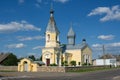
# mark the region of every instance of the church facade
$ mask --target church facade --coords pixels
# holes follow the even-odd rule
[[[63,45],[63,44],[60,43],[59,38],[60,31],[58,30],[54,17],[54,11],[52,8],[50,11],[50,18],[48,24],[46,28],[45,37],[45,45],[43,49],[42,50],[42,60],[45,64],[46,66],[50,66],[51,64],[55,64],[59,66],[61,66],[63,62],[66,62],[69,67],[71,62],[71,61],[75,61],[76,62],[76,66],[80,66],[86,63],[87,64],[92,64],[92,51],[91,49],[86,42],[86,41],[84,38],[81,44],[75,44],[75,41],[76,35],[72,28],[72,25],[71,27],[66,37],[67,37],[68,43]]]

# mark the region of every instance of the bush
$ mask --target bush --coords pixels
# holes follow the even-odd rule
[[[68,62],[66,61],[64,61],[60,64],[62,64],[62,66],[68,66]]]
[[[86,66],[90,66],[92,64],[88,63],[89,64],[85,63],[81,65]]]
[[[71,66],[76,66],[76,60],[75,62],[74,60],[70,62]]]
[[[57,66],[57,64],[53,63],[54,64],[50,64],[50,66]]]

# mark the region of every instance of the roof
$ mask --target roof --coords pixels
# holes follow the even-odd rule
[[[68,44],[66,47],[67,51],[69,49],[83,49],[88,45],[86,43],[84,44],[70,45]]]
[[[38,64],[44,65],[45,63],[41,61],[33,61]]]
[[[1,62],[6,59],[9,55],[10,54],[0,54],[0,62]]]
[[[70,37],[75,37],[75,34],[72,28],[72,26],[69,31],[67,36]]]
[[[34,61],[30,58],[24,58],[21,60],[26,59],[27,59],[31,61],[32,62]]]
[[[54,12],[52,8],[50,11],[50,17],[46,30],[46,32],[53,32],[59,34],[59,31],[56,25],[56,23],[54,19],[54,15],[53,17]]]
[[[81,43],[83,44],[71,45],[67,44],[60,48],[64,49],[63,50],[63,51],[68,50],[81,49],[81,50],[88,46],[88,44],[86,43]]]
[[[30,61],[35,63],[44,65],[45,63],[41,61],[34,61],[30,58],[23,58],[26,59],[30,60]],[[22,58],[22,60],[23,60],[23,59]]]

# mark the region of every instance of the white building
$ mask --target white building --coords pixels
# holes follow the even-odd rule
[[[101,66],[108,65],[112,65],[117,66],[117,62],[115,58],[113,59],[97,59],[93,60],[93,66]]]

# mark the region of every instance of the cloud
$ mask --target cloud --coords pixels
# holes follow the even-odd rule
[[[106,7],[100,7],[96,8],[89,13],[88,16],[99,15],[105,14],[105,16],[100,19],[100,21],[105,22],[105,21],[116,20],[120,20],[120,9],[119,5],[115,5],[115,6],[110,7],[112,8]]]
[[[4,33],[8,32],[12,33],[11,32],[24,31],[40,31],[41,29],[36,27],[36,26],[33,25],[28,23],[29,22],[23,21],[19,22],[12,22],[5,24],[0,24],[0,33]]]
[[[54,0],[52,1],[58,2],[65,3],[71,0]]]
[[[113,40],[115,36],[113,35],[101,35],[97,37],[99,38],[97,39],[106,40]]]
[[[120,42],[116,43],[111,43],[106,46],[108,47],[120,47]]]
[[[118,53],[116,54],[120,53],[120,42],[114,42],[116,43],[112,43],[104,44],[104,47],[105,53],[110,53],[114,54]],[[92,47],[93,52],[100,53],[102,54],[103,52],[103,44],[93,44]]]
[[[42,0],[36,0],[35,6],[39,8],[41,7]]]
[[[37,46],[33,48],[33,50],[40,49],[41,49],[45,46]]]
[[[101,47],[103,45],[99,44],[93,44],[92,47],[97,48],[97,47]]]
[[[104,44],[105,47],[120,47],[120,42],[114,42],[116,43],[112,43]],[[103,47],[103,44],[93,44],[92,47],[94,48]]]
[[[35,6],[39,8],[40,8],[40,4],[36,3]]]
[[[19,44],[11,44],[7,45],[7,48],[25,48],[23,47],[27,46],[22,43],[17,43]]]
[[[24,3],[24,0],[19,0],[17,1],[21,4]]]
[[[20,36],[18,37],[17,37],[19,41],[25,41],[36,40],[40,40],[46,38],[43,36],[38,36],[28,37],[24,37]]]

